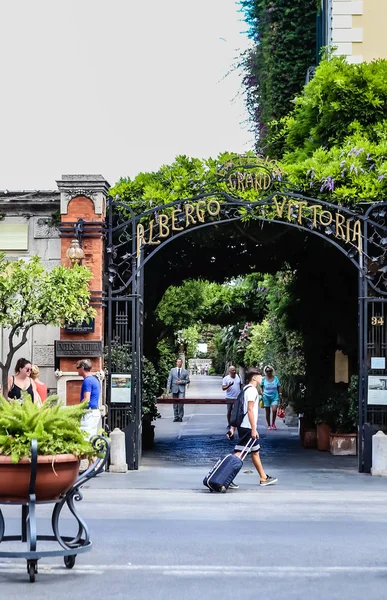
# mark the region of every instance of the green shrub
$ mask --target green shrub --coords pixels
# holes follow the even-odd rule
[[[320,198],[331,202],[349,205],[359,202],[373,202],[382,201],[386,198],[387,190],[387,163],[385,158],[387,154],[387,121],[383,135],[380,131],[378,142],[369,141],[364,135],[356,133],[346,138],[343,144],[335,146],[330,149],[318,148],[309,158],[302,152],[295,152],[287,154],[284,158],[282,164],[288,180],[297,190],[315,198]]]
[[[319,147],[328,149],[335,145],[342,144],[349,134],[355,130],[362,133],[371,141],[378,142],[378,130],[374,127],[386,121],[387,107],[387,60],[380,59],[369,63],[349,64],[344,57],[333,56],[321,62],[316,70],[315,75],[297,98],[293,115],[285,121],[286,142],[285,150],[290,152],[304,149],[309,156]]]
[[[73,454],[80,458],[92,458],[96,454],[89,441],[85,439],[85,434],[80,427],[81,418],[88,412],[88,403],[84,402],[75,406],[65,407],[57,396],[50,396],[41,407],[33,403],[30,396],[25,393],[22,403],[16,400],[8,401],[0,395],[0,454],[12,457],[12,462],[17,463],[24,457],[31,457],[31,439],[36,439],[38,443],[38,455]]]
[[[163,338],[157,345],[157,349],[159,353],[158,369],[159,385],[160,389],[166,389],[167,381],[170,369],[176,366],[176,361],[178,356],[175,348],[169,339]]]
[[[244,74],[243,83],[245,90],[247,107],[257,142],[257,147],[263,149],[266,145],[267,127],[273,119],[279,119],[290,112],[294,98],[303,88],[308,67],[315,64],[316,42],[316,26],[317,0],[240,0],[245,15],[245,19],[249,26],[249,35],[256,44],[242,55],[240,65]]]
[[[358,419],[358,376],[352,376],[349,385],[341,384],[336,384],[334,389],[316,409],[316,423],[325,423],[331,426],[333,431],[337,433],[353,433],[357,431]]]
[[[159,377],[153,364],[149,360],[144,357],[143,359],[142,382],[142,410],[143,418],[148,421],[152,421],[156,418],[158,413],[156,404],[159,391]]]

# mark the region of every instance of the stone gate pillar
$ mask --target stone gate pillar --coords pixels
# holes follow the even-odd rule
[[[104,376],[103,352],[104,332],[104,313],[102,301],[103,291],[104,228],[106,209],[106,198],[110,185],[101,175],[64,175],[57,183],[60,192],[61,234],[61,265],[71,266],[66,254],[72,240],[78,237],[85,255],[81,263],[91,270],[93,277],[90,282],[91,304],[97,313],[94,322],[76,327],[72,326],[61,328],[60,339],[55,344],[55,354],[58,383],[58,393],[68,405],[79,403],[81,380],[76,370],[76,362],[81,358],[89,358],[92,362],[92,371],[102,380]]]

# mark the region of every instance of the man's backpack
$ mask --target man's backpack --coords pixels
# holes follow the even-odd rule
[[[238,395],[233,404],[230,417],[230,425],[234,427],[240,427],[246,414],[244,406],[244,393],[247,388],[253,386],[249,385],[244,388]]]

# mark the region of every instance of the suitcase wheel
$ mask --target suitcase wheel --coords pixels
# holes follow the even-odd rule
[[[227,492],[227,488],[224,486],[220,486],[222,487],[218,490],[222,493],[226,493]]]

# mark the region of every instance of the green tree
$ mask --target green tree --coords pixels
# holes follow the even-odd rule
[[[285,396],[293,402],[298,391],[298,382],[305,374],[305,360],[303,348],[303,336],[290,318],[295,300],[294,283],[295,273],[288,267],[275,275],[266,275],[264,281],[268,291],[268,311],[265,319],[252,327],[249,337],[249,342],[244,354],[244,361],[246,366],[256,366],[262,364],[273,364],[279,377]]]
[[[8,352],[0,367],[2,374],[3,395],[7,398],[8,388],[8,375],[14,355],[26,342],[28,332],[33,326],[38,324],[58,326],[65,322],[80,322],[95,315],[95,310],[89,306],[90,293],[88,287],[88,283],[92,276],[90,270],[83,266],[77,265],[71,269],[61,266],[56,267],[47,273],[41,264],[38,256],[34,256],[27,262],[21,259],[17,261],[10,261],[6,259],[4,254],[0,254],[0,326],[5,329],[8,340]]]
[[[270,342],[272,341],[269,320],[266,318],[260,323],[253,326],[251,331],[250,342],[245,352],[244,357],[245,363],[250,366],[258,366],[264,363],[271,362],[270,358]]]
[[[246,276],[232,279],[221,284],[199,280],[185,280],[181,286],[170,286],[166,291],[157,308],[156,313],[159,319],[167,326],[173,326],[175,330],[184,327],[200,322],[212,324],[226,324],[252,318],[257,321],[264,316],[267,302],[266,295],[267,291],[263,283],[263,276],[257,272]]]
[[[206,282],[198,280],[185,280],[181,286],[170,286],[166,291],[156,310],[157,317],[167,326],[173,326],[175,331],[191,325],[196,322],[200,317],[200,312],[203,305]]]
[[[159,379],[159,385],[162,390],[166,390],[167,381],[170,369],[176,366],[176,360],[178,357],[178,350],[176,346],[170,338],[171,337],[165,337],[159,341],[157,345],[158,357],[158,366],[157,371]]]
[[[184,347],[185,356],[187,361],[191,358],[193,358],[196,356],[198,343],[200,339],[200,334],[199,329],[197,325],[194,325],[184,329],[179,333],[178,338],[179,343],[183,345]]]

